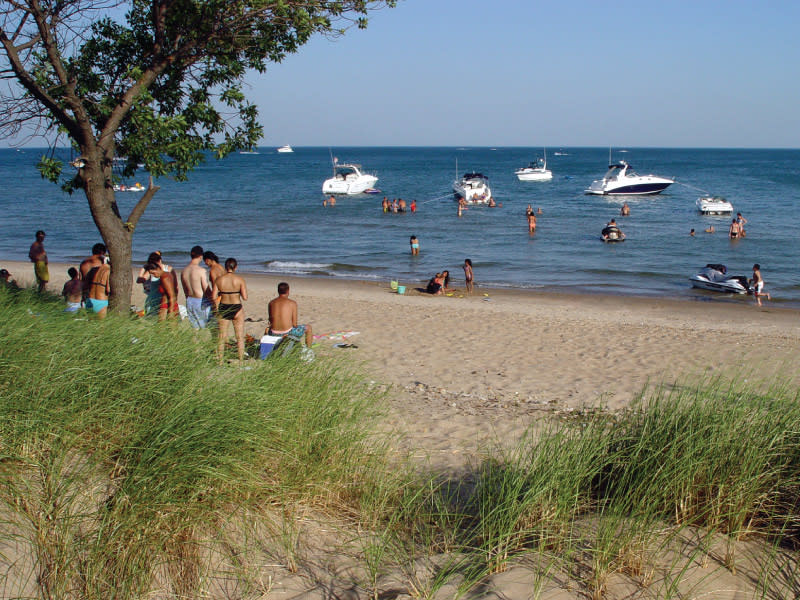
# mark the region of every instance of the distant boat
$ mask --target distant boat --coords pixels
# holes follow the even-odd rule
[[[557,156],[568,156],[568,153],[567,153],[562,150],[561,150],[554,152],[554,155]]]
[[[532,162],[526,167],[521,168],[515,171],[515,173],[520,181],[545,181],[553,179],[552,171],[547,169],[546,154],[546,149],[544,149],[544,158],[538,158],[536,162]]]
[[[610,164],[607,172],[602,179],[593,181],[589,188],[585,190],[585,194],[598,195],[647,195],[658,194],[674,182],[674,179],[662,177],[650,174],[646,175],[639,175],[634,172],[632,167],[625,161],[619,161],[614,164]]]
[[[696,201],[696,205],[700,213],[704,215],[727,215],[732,214],[733,210],[732,204],[724,198],[720,196],[703,196]]]
[[[250,150],[243,150],[238,152],[240,153],[238,154],[247,155],[258,155],[259,153],[258,151]]]
[[[279,153],[293,153],[293,148],[288,144],[278,148],[277,151]]]
[[[339,164],[337,159],[333,158],[333,176],[323,182],[322,190],[323,194],[341,194],[352,195],[364,193],[373,188],[374,184],[378,181],[378,176],[361,172],[361,165],[352,163],[345,163]]]

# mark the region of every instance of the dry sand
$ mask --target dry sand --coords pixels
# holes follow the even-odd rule
[[[559,295],[478,288],[471,297],[458,290],[451,296],[430,296],[411,289],[401,296],[384,283],[323,279],[287,278],[300,309],[300,322],[310,323],[319,339],[316,351],[320,357],[344,353],[361,363],[372,380],[389,385],[391,406],[386,425],[401,434],[397,449],[446,472],[455,473],[480,457],[482,448],[497,443],[513,444],[528,427],[547,417],[599,406],[611,411],[626,407],[647,384],[689,384],[716,375],[769,382],[777,373],[798,380],[800,356],[800,311],[780,308],[769,302],[759,309],[752,301],[682,301],[594,295]],[[278,563],[259,567],[264,577],[263,597],[300,598],[367,597],[365,589],[352,586],[356,569],[351,559],[309,546],[302,572],[293,575]],[[722,567],[722,553],[711,555],[711,564],[692,564],[675,586],[689,597],[732,598],[757,596],[762,553],[756,545],[752,559],[743,561],[738,576]],[[569,576],[555,571],[542,581],[525,562],[491,578],[465,597],[519,600],[538,596],[545,598],[589,598],[586,588],[571,588]],[[248,288],[246,332],[258,338],[266,327],[266,306],[281,278],[244,273]],[[607,587],[608,598],[651,598],[668,588],[672,563],[664,556],[651,584],[640,587],[626,577],[612,575]],[[30,283],[33,267],[27,263],[5,263],[20,283]],[[396,572],[384,581],[397,580],[392,597],[409,598],[408,578]],[[51,265],[51,289],[58,291],[66,278],[66,265]],[[775,598],[795,585],[790,576],[784,581],[769,582]],[[456,596],[455,584],[448,584],[435,595],[436,599]],[[136,286],[133,303],[143,305],[141,287]],[[340,332],[359,332],[345,339],[328,336]],[[211,589],[211,597],[228,597],[226,593]],[[357,347],[335,348],[342,340]],[[308,522],[312,531],[320,527]]]

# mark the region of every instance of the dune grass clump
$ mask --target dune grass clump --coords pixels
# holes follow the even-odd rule
[[[203,576],[201,540],[213,535],[216,524],[234,513],[301,504],[333,513],[357,502],[377,474],[383,472],[380,445],[367,443],[377,396],[340,365],[318,361],[311,365],[292,360],[253,362],[251,370],[215,366],[212,341],[200,342],[189,328],[111,316],[104,320],[61,313],[59,305],[40,301],[26,291],[15,295],[0,289],[0,460],[0,518],[7,523],[2,546],[18,555],[7,564],[5,587],[47,598],[125,598],[146,595],[159,571],[169,574],[173,593],[191,597]]]

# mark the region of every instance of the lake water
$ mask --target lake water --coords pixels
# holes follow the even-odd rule
[[[322,207],[321,183],[332,173],[329,148],[299,147],[291,155],[262,147],[258,154],[235,154],[219,162],[212,158],[191,174],[188,182],[157,181],[161,187],[137,228],[134,244],[134,262],[143,262],[150,250],[161,249],[169,263],[180,266],[188,261],[188,249],[197,243],[225,258],[236,256],[243,271],[378,280],[397,279],[408,285],[422,284],[437,271],[447,268],[459,284],[464,258],[472,258],[477,283],[491,286],[747,302],[692,289],[687,279],[707,263],[725,263],[730,273],[750,276],[753,263],[760,263],[769,291],[781,305],[800,306],[800,150],[694,149],[614,149],[612,160],[626,159],[639,172],[675,177],[678,181],[660,195],[630,198],[587,196],[583,191],[608,168],[608,148],[548,148],[548,166],[555,176],[551,182],[519,182],[513,172],[542,154],[542,148],[433,148],[389,147],[333,148],[332,153],[342,162],[356,162],[379,177],[380,194],[338,198],[335,208]],[[41,179],[34,166],[43,151],[0,149],[0,201],[4,233],[0,242],[0,259],[25,260],[36,229],[47,231],[46,247],[51,260],[78,263],[99,239],[83,194],[66,195],[56,186]],[[474,169],[487,175],[499,208],[471,207],[459,219],[451,186],[456,175]],[[748,220],[746,238],[732,241],[726,236],[730,218],[699,215],[694,202],[704,192],[725,196]],[[418,201],[417,214],[383,214],[380,204],[384,195]],[[628,237],[623,244],[604,244],[598,239],[601,228],[615,216]],[[527,204],[542,208],[535,236],[528,235],[525,211]],[[141,193],[119,193],[118,198],[125,215]],[[420,238],[420,256],[409,255],[409,236]],[[632,215],[620,219],[619,209],[627,198]],[[125,183],[146,182],[146,172]],[[712,235],[703,232],[712,223],[718,231]]]

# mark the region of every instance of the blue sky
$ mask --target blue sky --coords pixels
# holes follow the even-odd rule
[[[568,0],[544,3],[533,0],[400,0],[396,8],[372,13],[368,30],[353,30],[337,41],[317,38],[265,74],[249,76],[251,97],[258,103],[266,134],[261,145],[377,145],[767,147],[800,147],[800,41],[795,30],[800,20],[800,1],[602,1]]]

